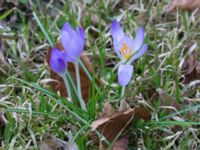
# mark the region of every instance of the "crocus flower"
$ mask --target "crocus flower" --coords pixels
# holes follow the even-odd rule
[[[70,62],[75,62],[80,56],[83,50],[84,46],[84,31],[81,27],[77,27],[76,30],[73,29],[69,23],[65,23],[62,28],[61,31],[61,41],[65,51],[66,51],[68,59],[67,57],[67,61]]]
[[[60,75],[61,75],[65,74],[67,67],[67,55],[65,51],[61,51],[56,48],[52,48],[50,59],[50,66],[53,71]]]
[[[113,41],[115,53],[119,56],[123,63],[124,63],[128,61],[129,62],[125,64],[121,64],[118,69],[118,78],[120,85],[124,87],[125,86],[130,82],[133,72],[133,67],[131,64],[132,62],[142,56],[147,50],[147,46],[148,45],[144,44],[144,29],[141,27],[137,30],[135,39],[133,39],[127,36],[123,31],[119,23],[115,20],[114,20],[111,25],[111,34],[113,38],[114,42]]]

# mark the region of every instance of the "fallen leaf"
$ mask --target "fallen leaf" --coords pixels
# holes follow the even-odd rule
[[[171,12],[177,9],[178,8],[185,10],[191,11],[197,8],[200,8],[200,0],[172,0],[169,4],[164,7],[164,10],[167,12]]]
[[[44,139],[44,142],[41,143],[39,149],[42,150],[79,150],[78,146],[75,143],[71,144],[68,143],[55,137],[48,135],[46,135]]]
[[[128,110],[124,111],[116,112],[110,116],[105,116],[102,118],[98,119],[92,123],[91,128],[92,126],[92,130],[93,130],[97,129],[111,144],[113,141],[120,132],[132,121],[134,114],[134,109],[129,108]],[[105,142],[103,142],[103,147],[105,148],[107,147]]]
[[[142,107],[135,107],[134,109],[135,113],[136,114],[134,114],[136,118],[139,118],[145,120],[145,121],[150,120],[151,116],[150,115],[151,111],[149,109]]]
[[[121,138],[115,142],[111,148],[111,150],[128,150],[129,149],[128,146],[129,143],[128,136]]]
[[[191,41],[187,47],[186,47],[184,52],[185,52],[186,56],[189,53],[191,48],[195,49],[191,52],[191,53],[187,59],[185,59],[181,67],[181,72],[185,77],[183,81],[183,83],[187,84],[191,82],[191,81],[198,80],[200,79],[200,62],[197,60],[198,56],[197,52],[196,47],[193,46],[197,45],[192,41],[192,43]]]
[[[49,67],[50,71],[50,76],[54,81],[51,82],[51,86],[54,91],[59,91],[63,97],[66,97],[67,95],[67,91],[64,83],[63,80],[58,74],[51,70],[51,68]],[[81,87],[83,99],[84,99],[86,103],[88,100],[89,94],[89,90],[92,85],[92,83],[89,79],[84,71],[80,65],[79,64],[81,83]],[[90,73],[92,73],[92,66],[87,56],[83,53],[80,58]],[[76,77],[75,68],[73,63],[68,63],[68,69],[71,76],[74,81],[75,85],[76,83]],[[47,52],[46,59],[46,60],[48,64],[49,65],[50,56],[51,52],[51,48],[49,48]],[[56,44],[56,48],[62,50],[63,48],[61,43],[57,43],[59,44]]]

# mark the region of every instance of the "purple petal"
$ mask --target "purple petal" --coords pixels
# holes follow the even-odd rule
[[[111,26],[111,34],[114,40],[120,41],[123,37],[124,35],[124,33],[119,23],[115,20],[113,20]]]
[[[67,55],[67,51],[64,50],[60,51],[60,56],[61,54],[60,58],[61,56],[64,61],[65,62],[69,62],[70,60],[70,58],[68,54]]]
[[[61,30],[61,32],[65,31],[69,33],[70,34],[74,34],[72,35],[76,34],[76,33],[69,23],[68,22],[64,24]]]
[[[61,30],[61,31],[65,31],[63,30],[67,31],[72,28],[71,27],[71,26],[67,21],[63,26]]]
[[[82,27],[77,27],[77,32],[82,40],[84,40],[84,35],[85,37],[84,32],[84,31]]]
[[[144,41],[144,30],[141,26],[137,31],[136,33],[135,42],[135,46],[134,50],[136,51],[139,50],[139,47],[140,49]]]
[[[61,34],[61,41],[63,46],[67,53],[68,57],[68,61],[72,62],[76,61],[76,60],[81,54],[83,50],[84,46],[84,31],[81,27],[77,27],[77,31],[76,31],[73,29],[71,27],[69,23],[65,23],[62,29]]]
[[[62,52],[55,48],[52,48],[52,50],[50,60],[50,66],[53,71],[59,74],[62,74],[66,72],[66,63],[63,58],[62,56]]]
[[[137,59],[145,54],[148,48],[149,47],[145,44],[143,44],[141,49],[135,54],[133,55],[130,61],[131,62]]]
[[[126,65],[128,64],[124,65],[120,65],[118,69],[118,78],[120,85],[124,87],[125,86],[130,82],[133,72],[133,66],[131,65]]]

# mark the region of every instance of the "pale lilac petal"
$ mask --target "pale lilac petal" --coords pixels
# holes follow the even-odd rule
[[[140,48],[141,48],[142,45],[144,41],[144,29],[141,27],[137,30],[135,40],[135,45],[134,50],[136,51]]]
[[[133,66],[131,65],[126,65],[128,64],[124,65],[120,65],[118,69],[118,80],[120,84],[120,85],[124,87],[125,86],[130,82],[133,72]]]
[[[115,52],[119,58],[121,58],[120,49],[120,43],[116,40],[114,40],[113,43]]]
[[[53,48],[52,49],[50,60],[50,66],[53,71],[59,74],[62,74],[66,72],[66,63],[62,57],[61,51],[57,50],[59,49]]]
[[[141,49],[135,54],[133,55],[130,61],[131,62],[137,59],[145,54],[148,48],[149,47],[145,44],[143,44]]]
[[[120,41],[123,37],[124,35],[124,33],[119,23],[115,20],[113,20],[111,26],[111,34],[114,40]]]

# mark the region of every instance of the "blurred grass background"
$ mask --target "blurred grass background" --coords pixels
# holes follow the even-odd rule
[[[108,101],[116,108],[118,108],[118,99],[120,95],[121,88],[118,84],[116,70],[112,70],[119,60],[114,51],[109,31],[112,19],[119,19],[126,33],[133,36],[138,27],[142,26],[145,28],[146,36],[145,40],[149,47],[147,54],[141,59],[134,63],[135,69],[134,76],[132,81],[127,88],[125,93],[130,106],[146,106],[152,109],[151,120],[147,122],[140,120],[134,121],[126,132],[129,133],[129,149],[200,149],[199,121],[200,115],[198,108],[200,99],[199,87],[197,83],[189,85],[189,89],[194,88],[187,95],[183,95],[183,91],[188,89],[188,85],[181,82],[182,75],[180,65],[181,61],[185,58],[184,50],[192,40],[197,43],[196,48],[199,54],[200,32],[200,16],[194,12],[189,12],[180,10],[173,13],[165,13],[162,8],[170,1],[151,0],[147,1],[143,0],[126,1],[114,0],[62,1],[64,0],[53,1],[25,0],[13,1],[5,0],[0,3],[0,111],[5,113],[6,118],[8,122],[0,132],[0,149],[38,149],[41,142],[46,134],[52,135],[67,142],[67,137],[69,129],[74,137],[77,144],[84,149],[98,149],[98,145],[97,141],[93,139],[88,124],[95,119],[98,113],[102,111],[103,104]],[[16,80],[13,78],[19,78],[27,82],[28,84],[37,83],[51,92],[48,79],[50,79],[47,66],[44,62],[45,55],[50,44],[33,16],[34,11],[54,45],[59,39],[60,29],[65,22],[70,22],[73,26],[80,25],[85,29],[86,38],[85,49],[87,55],[92,62],[96,77],[101,81],[103,94],[99,97],[92,93],[89,101],[95,101],[95,109],[91,109],[88,113],[83,113],[74,106],[68,104],[63,100],[55,102],[55,95],[46,96],[46,93],[34,88]],[[155,93],[157,88],[161,88],[169,95],[173,97],[180,106],[181,116],[172,115],[168,117],[159,107],[162,100],[159,96],[155,99],[156,103],[151,103],[151,96]],[[79,122],[73,113],[83,119],[88,123]],[[181,125],[183,130],[173,130],[174,125]],[[188,111],[193,111],[193,115],[188,118]],[[74,112],[71,114],[67,107]],[[177,121],[176,124],[171,121]]]

